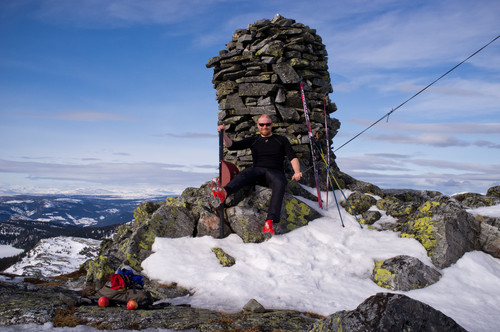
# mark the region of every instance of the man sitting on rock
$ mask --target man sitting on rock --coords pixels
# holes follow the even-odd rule
[[[251,185],[265,181],[272,191],[269,208],[266,222],[261,232],[266,233],[275,234],[273,223],[278,223],[280,220],[281,208],[285,192],[285,187],[287,182],[284,171],[284,163],[285,155],[290,160],[294,173],[292,180],[299,181],[302,177],[299,161],[287,138],[272,133],[272,120],[269,115],[264,114],[259,117],[257,124],[260,134],[237,141],[231,140],[225,132],[225,124],[218,126],[218,131],[223,131],[223,137],[224,145],[230,150],[240,150],[250,148],[252,153],[253,166],[245,169],[236,175],[225,187],[221,187],[219,180],[215,177],[213,184],[214,195],[221,203],[225,200],[227,196],[238,191],[244,186]]]

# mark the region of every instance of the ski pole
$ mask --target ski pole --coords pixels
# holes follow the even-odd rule
[[[363,227],[357,216],[355,212],[344,193],[343,192],[330,167],[327,164],[327,168],[330,174],[330,175],[336,184],[344,198],[350,210],[357,221],[360,227],[363,229]],[[320,155],[325,163],[326,164],[325,158],[323,153],[321,152],[320,151]],[[316,147],[317,149],[319,148],[317,147]]]
[[[224,157],[223,152],[223,139],[224,131],[220,129],[219,134],[219,181],[222,181],[222,162]],[[220,231],[220,238],[222,239],[224,236],[224,202],[221,202],[219,206]]]

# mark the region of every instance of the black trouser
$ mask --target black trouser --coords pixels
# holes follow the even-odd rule
[[[278,170],[259,167],[248,167],[238,174],[224,187],[228,195],[234,193],[243,187],[248,185],[252,185],[262,181],[265,181],[272,191],[269,208],[267,216],[267,219],[272,220],[275,224],[280,221],[281,208],[283,199],[284,198],[285,188],[287,181],[283,172]]]

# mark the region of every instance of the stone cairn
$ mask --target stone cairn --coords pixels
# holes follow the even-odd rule
[[[249,25],[247,29],[239,29],[234,32],[232,39],[219,54],[208,61],[207,68],[214,68],[213,82],[219,107],[218,119],[225,124],[227,135],[235,141],[258,133],[256,122],[261,113],[270,115],[274,123],[273,132],[288,137],[301,162],[301,167],[304,176],[300,183],[314,187],[314,175],[307,126],[305,120],[300,90],[300,83],[302,79],[313,133],[326,155],[326,142],[324,108],[327,112],[328,130],[330,145],[340,126],[340,122],[336,119],[330,118],[330,114],[337,110],[336,105],[330,101],[328,94],[333,92],[328,71],[327,52],[320,36],[312,29],[305,25],[283,17],[278,14],[272,19],[263,19]],[[225,151],[225,159],[235,164],[241,169],[251,165],[252,161],[251,151]],[[320,159],[318,165],[321,172],[320,176],[322,184],[326,176],[325,163]],[[332,169],[337,170],[334,153],[330,153],[330,165]],[[286,173],[292,173],[290,165],[286,162]]]

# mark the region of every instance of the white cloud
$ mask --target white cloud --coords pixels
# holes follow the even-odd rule
[[[367,154],[349,157],[338,158],[337,163],[341,170],[358,179],[372,183],[384,189],[399,188],[442,191],[445,195],[460,192],[473,192],[484,193],[490,187],[500,184],[499,164],[484,164],[477,162],[457,162],[435,159],[413,159],[410,155],[390,154]]]
[[[421,3],[410,5],[406,3],[393,6],[384,6],[385,14],[371,16],[364,22],[352,25],[347,22],[342,22],[341,28],[327,35],[327,43],[336,59],[343,65],[348,65],[350,69],[362,67],[389,68],[427,67],[443,62],[454,63],[463,59],[488,41],[492,32],[491,27],[500,27],[497,14],[500,9],[500,3],[493,1],[478,1],[473,4],[469,1],[442,1],[444,2]],[[339,66],[338,70],[343,71],[343,66]]]
[[[112,121],[128,121],[133,119],[133,117],[127,115],[116,113],[103,112],[82,110],[77,110],[73,111],[59,112],[35,113],[30,113],[25,115],[32,117],[52,119],[61,120],[81,122],[89,122]]]
[[[412,113],[418,112],[418,114],[424,117],[444,118],[455,117],[466,117],[471,115],[472,110],[474,115],[487,114],[494,114],[498,113],[500,106],[500,82],[492,78],[485,77],[485,79],[447,79],[439,84],[441,86],[433,86],[419,96],[419,98],[414,100],[405,107]],[[415,91],[420,90],[423,86],[415,86]]]
[[[80,0],[76,6],[73,1],[57,0],[48,0],[39,3],[38,9],[35,14],[41,19],[74,25],[89,27],[102,27],[127,26],[135,24],[166,24],[179,22],[209,9],[211,5],[221,1],[213,0],[144,0],[140,1],[130,0],[110,0],[106,1],[96,0]]]
[[[372,132],[364,134],[372,141],[382,141],[397,144],[403,144],[424,145],[438,147],[455,147],[476,146],[482,148],[491,148],[496,149],[500,147],[499,143],[483,138],[493,135],[500,136],[500,123],[445,122],[443,123],[412,123],[396,121],[391,121],[388,123],[379,123],[376,127],[378,134]],[[350,119],[351,122],[367,127],[373,123],[363,119]],[[467,135],[475,136],[475,139],[468,139]],[[382,133],[388,131],[392,132],[388,134]]]
[[[462,134],[469,134],[500,135],[500,123],[484,123],[462,122],[454,123],[450,122],[440,123],[404,123],[396,121],[391,121],[390,126],[399,131],[412,132],[442,133]]]
[[[180,134],[172,133],[167,133],[159,135],[154,136],[163,137],[181,138],[190,139],[211,138],[215,138],[218,137],[218,134],[201,133],[193,132],[185,132]]]
[[[13,161],[0,159],[0,176],[7,179],[12,174],[22,174],[33,183],[49,180],[56,181],[65,181],[85,183],[89,185],[95,185],[110,186],[108,185],[135,187],[147,186],[156,187],[160,186],[165,188],[182,186],[186,187],[200,184],[211,179],[216,174],[217,164],[211,169],[204,165],[189,165],[154,163],[107,163],[101,162],[81,164],[67,164]]]
[[[466,192],[485,193],[489,187],[500,185],[500,177],[493,174],[478,174],[462,173],[456,174],[452,173],[426,172],[409,172],[388,174],[375,172],[361,171],[349,171],[348,174],[359,180],[362,180],[376,185],[383,189],[404,189],[427,190],[434,190],[449,195],[462,192]],[[343,164],[340,164],[343,170]]]
[[[453,136],[434,133],[426,133],[417,135],[395,134],[386,134],[371,136],[378,140],[399,144],[413,144],[426,145],[438,147],[463,146],[467,146],[471,144],[467,142],[459,139]]]
[[[498,169],[500,169],[500,165],[490,164],[492,165],[487,164],[468,162],[457,162],[445,160],[421,159],[413,159],[408,162],[418,165],[423,166],[430,166],[434,168],[438,168],[452,170],[464,171],[472,173],[493,173],[498,172]],[[500,178],[500,175],[495,177],[496,178]]]

